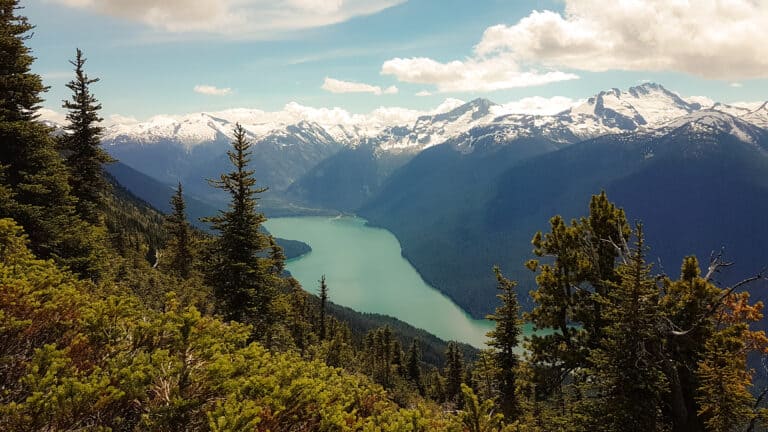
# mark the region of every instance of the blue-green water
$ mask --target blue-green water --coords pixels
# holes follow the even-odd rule
[[[364,219],[353,217],[291,217],[270,219],[265,225],[272,234],[284,238],[303,241],[312,247],[312,252],[287,262],[287,268],[306,290],[316,292],[319,286],[318,280],[325,273],[331,301],[359,311],[389,315],[434,334],[446,340],[455,340],[481,347],[485,345],[485,334],[494,326],[490,321],[473,319],[447,297],[426,283],[409,262],[402,257],[400,244],[394,235],[385,229],[369,227]]]

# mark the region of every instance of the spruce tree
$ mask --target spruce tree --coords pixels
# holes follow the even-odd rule
[[[446,381],[446,399],[461,405],[462,401],[461,387],[464,377],[464,367],[462,354],[457,343],[451,340],[448,344],[446,354],[446,365],[445,369]]]
[[[550,232],[545,234],[539,232],[533,237],[534,253],[540,257],[548,257],[546,264],[532,259],[525,266],[538,273],[536,280],[537,288],[530,293],[536,305],[528,316],[537,328],[549,328],[557,330],[550,334],[532,337],[530,351],[539,391],[546,393],[559,390],[564,379],[573,378],[572,372],[589,367],[588,350],[600,347],[606,322],[599,299],[608,296],[618,277],[615,264],[631,233],[624,211],[611,203],[604,192],[591,198],[589,217],[571,221],[569,225],[560,215],[550,219]]]
[[[500,397],[499,402],[502,412],[507,419],[514,419],[519,413],[519,409],[516,394],[516,376],[519,360],[516,350],[520,342],[521,332],[520,308],[515,290],[516,282],[505,278],[498,267],[493,268],[498,283],[497,287],[501,292],[497,296],[503,305],[496,308],[495,313],[486,317],[490,320],[495,321],[495,328],[488,333],[488,345],[494,348],[494,357],[498,371],[498,382]]]
[[[0,170],[4,199],[0,200],[0,217],[11,217],[23,226],[30,239],[30,247],[36,255],[42,258],[52,258],[84,277],[98,278],[104,269],[104,238],[78,217],[75,208],[77,201],[71,194],[67,170],[57,150],[49,128],[36,120],[42,93],[48,89],[43,86],[40,76],[30,71],[34,58],[25,43],[33,27],[24,16],[16,15],[18,0],[0,0],[0,78]]]
[[[103,164],[111,162],[111,157],[101,148],[100,137],[102,129],[98,124],[103,120],[97,113],[102,107],[90,90],[90,85],[98,82],[100,78],[89,78],[83,68],[86,61],[81,50],[77,48],[75,60],[69,62],[74,66],[75,78],[66,85],[73,92],[71,100],[65,100],[62,107],[68,110],[66,132],[61,139],[61,146],[69,172],[73,195],[77,198],[77,210],[82,218],[92,224],[99,224],[100,213],[105,203],[105,194],[111,185],[106,181],[103,170]]]
[[[591,399],[586,404],[595,424],[599,424],[611,430],[637,430],[650,431],[663,430],[662,407],[667,393],[668,385],[661,366],[662,336],[660,325],[663,319],[659,305],[660,291],[650,273],[650,268],[645,261],[645,247],[642,226],[638,224],[636,230],[636,244],[625,263],[618,266],[617,270],[620,280],[610,291],[609,296],[602,298],[604,318],[610,324],[605,328],[601,346],[590,353],[592,368],[589,372],[592,377],[586,387]]]
[[[320,297],[319,314],[319,337],[321,341],[326,339],[326,312],[328,297],[328,287],[327,287],[325,275],[322,275],[320,280],[319,299]]]
[[[407,379],[416,387],[421,395],[424,396],[424,389],[422,381],[422,375],[420,363],[421,363],[421,351],[418,339],[414,339],[409,348],[406,358],[406,363],[405,367]]]
[[[238,123],[234,130],[233,148],[227,153],[234,170],[220,176],[219,180],[209,180],[213,186],[225,190],[230,196],[230,202],[227,209],[220,211],[219,215],[205,219],[219,235],[213,242],[206,277],[208,284],[213,288],[219,310],[226,319],[249,323],[254,326],[254,337],[263,340],[269,340],[268,330],[276,321],[276,313],[273,303],[276,293],[277,278],[269,271],[272,265],[266,250],[270,243],[268,238],[261,230],[261,226],[266,220],[263,214],[257,211],[258,196],[268,189],[257,187],[253,171],[247,168],[250,158],[250,143],[246,138],[246,130]]]
[[[272,265],[271,270],[274,275],[279,276],[281,275],[285,268],[285,263],[286,257],[283,249],[272,236],[269,236],[269,248],[270,250],[269,255]]]
[[[192,248],[192,239],[190,227],[186,215],[186,206],[184,201],[182,184],[179,182],[176,190],[170,201],[172,209],[172,213],[166,216],[166,224],[168,232],[170,236],[167,249],[170,256],[169,262],[169,266],[172,272],[184,279],[189,278],[192,271],[193,262],[194,258]]]

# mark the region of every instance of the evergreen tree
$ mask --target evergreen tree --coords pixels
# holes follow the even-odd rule
[[[624,211],[611,203],[604,192],[591,198],[589,217],[572,221],[569,226],[561,216],[554,216],[550,221],[550,233],[538,233],[533,237],[534,252],[537,256],[553,258],[551,263],[542,264],[537,260],[531,260],[526,265],[530,270],[538,272],[536,279],[537,288],[530,293],[536,305],[528,317],[537,328],[551,328],[558,331],[546,335],[531,337],[530,351],[538,384],[537,389],[545,393],[558,391],[563,380],[573,376],[571,372],[589,367],[588,351],[599,346],[606,323],[598,297],[606,297],[617,279],[615,263],[631,232]]]
[[[447,345],[445,374],[446,378],[446,386],[445,391],[447,400],[452,401],[460,405],[462,401],[461,386],[464,376],[464,367],[462,354],[457,343],[451,340]]]
[[[422,376],[420,362],[421,364],[421,351],[418,339],[414,339],[409,348],[406,358],[406,377],[418,390],[421,395],[424,396],[424,389],[422,381]]]
[[[498,352],[493,349],[483,349],[479,354],[473,370],[476,376],[477,394],[482,400],[494,399],[498,401],[499,391],[499,381],[502,376],[502,371],[498,364]]]
[[[97,113],[102,107],[90,90],[90,85],[98,82],[99,78],[89,78],[83,68],[86,61],[81,50],[77,48],[75,61],[69,61],[75,68],[75,78],[66,85],[73,92],[71,100],[65,100],[62,107],[68,110],[67,119],[69,123],[66,128],[67,132],[61,139],[61,145],[69,172],[73,195],[77,198],[77,210],[82,218],[92,224],[99,224],[101,210],[105,203],[105,194],[109,189],[110,185],[104,177],[103,164],[111,162],[111,157],[101,148],[100,137],[102,129],[98,124],[103,120]]]
[[[403,363],[403,355],[402,346],[398,339],[394,338],[392,345],[391,365],[394,370],[394,374],[399,378],[404,377],[405,373],[405,369]]]
[[[321,341],[326,339],[326,313],[328,297],[328,287],[327,287],[325,275],[321,275],[320,284],[319,296],[320,300],[319,311],[319,337]]]
[[[0,0],[0,78],[0,168],[4,199],[0,200],[0,217],[11,217],[23,226],[30,239],[30,246],[34,253],[43,258],[53,258],[59,263],[86,277],[98,278],[105,268],[104,233],[93,229],[78,217],[75,208],[77,202],[71,193],[67,170],[57,151],[49,128],[36,120],[42,93],[47,90],[43,85],[40,76],[30,71],[34,58],[25,44],[33,27],[25,17],[17,15],[18,0]]]
[[[285,263],[286,257],[283,249],[276,241],[273,236],[269,236],[270,251],[269,254],[272,266],[272,273],[276,276],[280,276],[285,268]]]
[[[186,214],[186,207],[183,195],[182,185],[179,181],[176,191],[172,197],[170,202],[172,209],[172,213],[166,216],[167,229],[170,235],[167,249],[170,256],[170,268],[172,272],[185,279],[190,277],[194,259],[193,254],[191,229]]]
[[[24,16],[16,15],[16,10],[20,8],[17,0],[0,0],[0,27],[2,31],[0,35],[0,48],[2,52],[4,61],[0,64],[0,72],[3,79],[0,82],[0,94],[4,95],[0,101],[0,118],[4,122],[30,121],[36,119],[36,111],[43,100],[40,94],[48,90],[43,85],[39,75],[31,73],[31,65],[35,59],[24,42],[31,37],[30,31],[34,28]],[[5,151],[11,150],[5,147]]]
[[[255,172],[247,168],[250,158],[250,143],[246,138],[246,130],[238,123],[234,130],[233,148],[227,152],[234,171],[221,175],[220,179],[209,181],[212,185],[229,193],[231,200],[227,210],[221,211],[219,215],[205,219],[219,235],[213,243],[206,277],[208,284],[213,288],[219,310],[227,320],[234,320],[254,325],[254,336],[262,340],[269,340],[269,328],[277,321],[276,312],[273,304],[276,294],[276,276],[268,270],[273,266],[265,251],[270,243],[268,237],[261,232],[261,226],[266,220],[263,214],[257,211],[258,195],[268,189],[256,187]]]
[[[668,386],[661,365],[662,336],[660,326],[662,319],[659,298],[660,291],[650,273],[650,269],[645,260],[645,248],[642,226],[638,224],[636,230],[636,244],[625,264],[618,265],[617,272],[621,280],[603,300],[603,310],[606,321],[610,323],[605,329],[601,346],[591,352],[590,359],[593,367],[587,393],[593,396],[587,404],[594,420],[607,430],[637,430],[650,431],[665,430],[662,409]]]
[[[497,379],[500,396],[499,402],[502,412],[507,419],[513,419],[517,416],[519,409],[516,397],[516,375],[519,362],[519,358],[515,351],[519,345],[521,334],[520,308],[515,290],[516,282],[505,278],[498,267],[494,267],[494,272],[498,283],[497,287],[501,292],[497,296],[503,305],[496,308],[495,313],[486,317],[490,320],[495,321],[495,328],[488,333],[488,346],[495,348],[494,356],[499,374]]]

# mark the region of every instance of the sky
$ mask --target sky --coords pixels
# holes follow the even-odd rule
[[[143,120],[155,115],[215,111],[238,107],[277,111],[292,103],[321,108],[339,107],[353,113],[366,113],[383,106],[428,110],[451,98],[466,100],[482,97],[501,103],[515,102],[533,111],[559,108],[608,88],[627,88],[647,81],[656,82],[684,96],[706,96],[719,102],[762,101],[768,97],[768,0],[189,0],[20,0],[22,11],[37,28],[28,43],[37,59],[32,68],[50,88],[43,107],[61,113],[61,101],[70,95],[65,85],[73,76],[70,63],[77,47],[85,52],[87,74],[101,79],[91,88],[103,105],[102,116],[113,122]]]

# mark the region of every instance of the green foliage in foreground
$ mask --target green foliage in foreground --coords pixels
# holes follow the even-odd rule
[[[251,328],[237,323],[225,323],[213,317],[204,316],[193,307],[184,307],[170,294],[162,313],[143,307],[136,297],[125,293],[110,293],[59,269],[52,262],[36,259],[26,247],[26,237],[14,222],[6,218],[0,221],[0,379],[5,384],[0,395],[0,430],[201,430],[224,431],[251,430],[457,430],[457,418],[442,414],[426,402],[404,410],[389,400],[384,390],[367,379],[315,361],[306,361],[293,352],[271,353],[256,343],[246,344]]]

